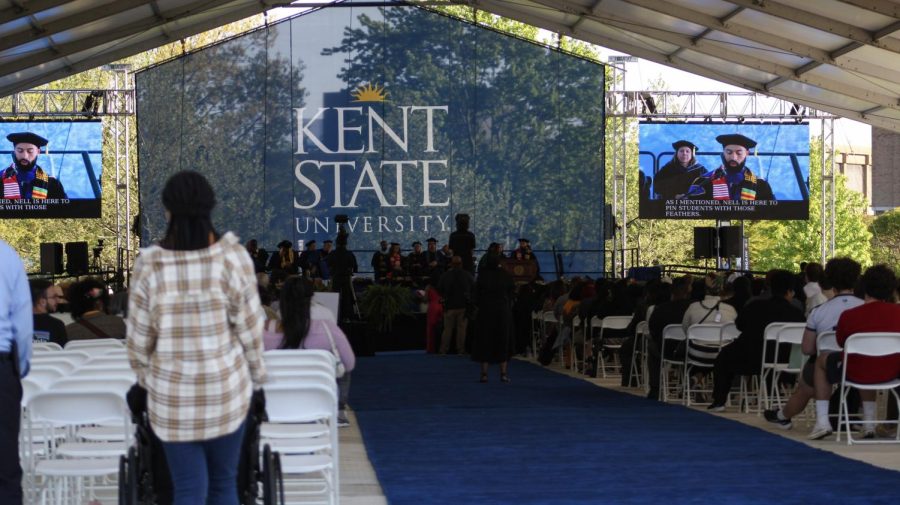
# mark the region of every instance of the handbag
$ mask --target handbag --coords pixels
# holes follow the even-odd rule
[[[335,371],[335,377],[339,378],[343,377],[346,372],[346,369],[342,361],[339,353],[336,347],[333,336],[327,323],[322,322],[327,336],[329,340],[332,354],[334,355],[336,360]]]

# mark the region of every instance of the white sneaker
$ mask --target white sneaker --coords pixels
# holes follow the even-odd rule
[[[811,433],[806,437],[810,440],[821,440],[829,436],[833,433],[831,426],[823,427],[816,425],[813,429]]]

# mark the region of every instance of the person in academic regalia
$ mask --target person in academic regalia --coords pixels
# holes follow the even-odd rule
[[[695,179],[706,173],[706,168],[698,162],[695,156],[698,147],[687,140],[678,140],[672,144],[675,153],[670,161],[661,168],[655,176],[654,191],[660,198],[665,200],[682,198],[686,195],[691,184]]]
[[[513,348],[512,341],[512,320],[511,303],[515,289],[512,276],[500,267],[500,254],[489,253],[475,283],[474,296],[478,309],[475,321],[475,334],[472,344],[471,360],[481,363],[481,373],[480,382],[488,382],[488,364],[500,364],[500,381],[506,383],[510,382],[508,375],[508,362]]]
[[[7,139],[13,144],[13,163],[2,172],[2,185],[0,185],[0,199],[31,199],[35,200],[52,199],[66,199],[67,195],[61,182],[56,178],[49,176],[37,162],[40,149],[48,144],[48,140],[31,132],[20,132],[7,135]]]
[[[380,249],[373,254],[371,261],[371,265],[373,269],[376,282],[385,279],[389,270],[388,265],[388,242],[385,240],[380,240]]]
[[[722,165],[707,174],[700,177],[693,182],[688,191],[688,197],[694,199],[713,200],[739,200],[743,201],[764,200],[775,200],[775,196],[768,182],[754,174],[745,166],[750,150],[756,146],[757,142],[741,134],[727,134],[716,137],[717,141],[723,146]]]
[[[412,244],[413,250],[406,258],[406,270],[409,276],[416,280],[420,279],[427,275],[427,264],[425,255],[423,251],[421,242],[416,241]]]
[[[470,218],[468,214],[458,214],[455,216],[457,229],[451,233],[449,240],[449,246],[454,256],[459,256],[463,262],[463,269],[474,275],[475,271],[475,266],[473,252],[476,246],[476,242],[474,234],[469,230],[470,226]]]

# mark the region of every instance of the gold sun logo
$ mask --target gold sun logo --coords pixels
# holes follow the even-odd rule
[[[360,86],[350,94],[356,99],[352,102],[383,102],[387,101],[387,95],[388,95],[383,86],[373,86],[370,82],[365,85]]]

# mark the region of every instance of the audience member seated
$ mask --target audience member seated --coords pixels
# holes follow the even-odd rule
[[[350,384],[350,376],[355,364],[355,356],[345,334],[338,326],[331,312],[326,308],[312,302],[314,291],[312,281],[300,276],[291,276],[285,282],[281,290],[281,298],[280,302],[282,319],[276,333],[264,332],[264,346],[266,350],[277,349],[319,349],[331,352],[337,351],[338,357],[343,363],[346,371],[343,377],[336,379],[339,389],[338,420],[339,426],[350,426],[345,411]]]
[[[734,321],[737,316],[736,310],[730,305],[721,301],[720,295],[723,279],[710,272],[699,284],[695,281],[692,291],[692,297],[697,298],[695,291],[700,290],[704,293],[704,298],[691,304],[685,313],[682,324],[686,336],[689,331],[689,327],[696,324],[717,324],[722,325]],[[713,367],[715,362],[715,358],[719,351],[718,346],[714,347],[693,342],[688,342],[684,349],[695,364],[691,366],[692,374],[692,380],[700,382]],[[695,363],[703,363],[699,365]]]
[[[648,343],[649,390],[648,399],[659,399],[660,385],[660,363],[663,356],[669,359],[674,359],[676,352],[675,345],[663,350],[662,345],[663,330],[666,326],[672,324],[681,324],[688,307],[693,303],[690,297],[692,281],[691,277],[686,276],[673,279],[671,291],[671,301],[666,301],[656,305],[648,321],[648,327],[650,334],[650,339]]]
[[[101,282],[95,279],[85,279],[70,286],[68,297],[72,315],[74,322],[66,326],[67,335],[69,340],[108,338],[124,339],[126,335],[126,326],[124,321],[121,317],[108,314],[107,311],[109,296],[107,289]]]
[[[751,278],[746,276],[737,276],[731,284],[731,295],[722,301],[732,306],[739,314],[752,296],[751,285]]]
[[[838,351],[822,351],[816,361],[814,381],[816,404],[816,423],[808,438],[812,440],[819,440],[831,435],[832,429],[828,414],[829,399],[832,393],[832,386],[840,382],[842,375],[842,367],[846,365],[846,379],[863,384],[884,382],[900,377],[900,354],[878,357],[850,356],[847,363],[843,363],[843,353]],[[894,293],[897,287],[897,280],[893,271],[885,265],[877,265],[867,269],[861,280],[865,304],[844,311],[839,318],[836,330],[837,344],[842,347],[850,335],[866,332],[900,332],[900,306],[893,302]],[[863,438],[875,438],[876,390],[860,390],[864,420]]]
[[[628,336],[619,350],[620,361],[623,365],[621,386],[631,387],[631,370],[630,365],[635,349],[635,344],[641,336],[636,334],[638,324],[646,320],[646,316],[649,308],[667,301],[671,298],[670,289],[670,284],[663,283],[658,279],[652,279],[645,284],[642,295],[636,305],[632,319],[627,329]]]
[[[682,324],[686,335],[690,326],[696,324],[723,324],[734,321],[737,317],[737,313],[734,307],[721,301],[720,294],[722,288],[721,279],[710,273],[703,281],[703,286],[705,290],[704,298],[691,304],[685,313]],[[696,282],[692,292],[692,297],[696,298],[694,293],[697,289]]]
[[[804,314],[791,303],[794,294],[793,287],[793,274],[786,270],[773,270],[768,274],[770,298],[759,300],[749,303],[735,320],[735,324],[740,333],[737,339],[722,348],[715,360],[713,401],[708,410],[723,412],[735,375],[759,375],[763,354],[764,330],[769,324],[777,322],[804,322]],[[779,351],[779,362],[782,357],[786,360],[788,356]],[[769,348],[772,357],[776,354],[774,346]],[[790,349],[786,347],[787,355]]]
[[[61,320],[49,315],[57,310],[60,297],[58,288],[49,281],[44,279],[29,279],[31,293],[33,313],[34,342],[52,342],[64,347],[68,340],[65,325]]]
[[[814,372],[817,355],[817,338],[819,334],[834,330],[842,313],[847,310],[862,305],[863,300],[853,295],[861,270],[860,264],[849,258],[835,258],[827,262],[824,272],[825,279],[836,293],[832,299],[813,309],[808,318],[801,345],[803,354],[810,356],[803,368],[796,389],[784,406],[779,409],[765,410],[764,415],[766,420],[784,429],[792,429],[792,418],[802,412],[808,403],[814,396]]]
[[[803,288],[805,296],[805,314],[808,316],[814,308],[826,302],[827,298],[820,283],[823,276],[823,269],[821,263],[807,263],[804,273],[806,282]]]

